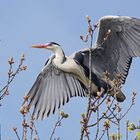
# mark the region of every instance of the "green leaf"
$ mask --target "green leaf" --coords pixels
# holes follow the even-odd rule
[[[136,131],[136,136],[140,137],[140,131],[138,131],[137,133]]]
[[[127,127],[128,131],[131,131],[136,129],[135,125],[133,124],[135,123],[129,123]]]
[[[139,131],[137,132],[136,133],[136,140],[140,140],[140,131]]]
[[[140,140],[140,139],[139,135],[137,138],[136,136],[136,140]]]

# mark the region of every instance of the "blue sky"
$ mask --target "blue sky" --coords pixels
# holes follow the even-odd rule
[[[41,43],[45,43],[51,41],[55,41],[62,45],[66,55],[69,55],[75,51],[85,47],[85,46],[79,38],[80,35],[86,33],[87,26],[85,18],[85,15],[89,15],[93,22],[97,22],[100,17],[106,15],[125,15],[140,18],[140,8],[139,10],[140,1],[138,0],[131,1],[125,0],[118,0],[114,1],[110,0],[96,0],[98,1],[90,0],[85,1],[77,0],[72,0],[68,1],[64,0],[29,0],[23,0],[25,1],[18,0],[14,0],[10,1],[6,0],[1,0],[0,3],[0,64],[1,67],[0,72],[0,82],[1,86],[5,82],[7,78],[7,74],[8,66],[7,61],[10,56],[13,56],[16,62],[15,67],[18,63],[18,60],[21,54],[21,53],[25,53],[26,58],[26,62],[25,62],[28,67],[27,71],[19,75],[15,80],[10,89],[10,95],[8,96],[2,101],[3,105],[0,109],[0,116],[2,127],[2,140],[6,140],[9,138],[16,139],[15,135],[12,131],[12,127],[15,126],[21,129],[21,123],[22,117],[19,112],[20,105],[22,104],[23,98],[22,98],[32,85],[38,73],[39,73],[48,57],[50,56],[51,52],[44,51],[42,50],[32,49],[30,45]],[[56,135],[61,136],[62,140],[67,139],[72,139],[74,140],[79,139],[79,134],[80,130],[79,119],[81,115],[86,109],[86,99],[76,98],[70,101],[63,109],[70,114],[70,118],[68,120],[64,120],[64,125],[57,131]],[[133,121],[138,121],[140,114],[139,108],[140,104],[139,102],[140,98],[139,90],[140,76],[139,69],[140,63],[140,59],[135,59],[132,64],[130,72],[125,85],[123,89],[126,94],[127,99],[122,105],[124,108],[128,106],[129,100],[131,96],[131,92],[134,90],[138,92],[135,108],[129,113],[128,118]],[[41,140],[47,139],[49,135],[52,128],[52,125],[57,118],[53,115],[43,121],[38,121],[37,126],[40,130],[39,132]]]

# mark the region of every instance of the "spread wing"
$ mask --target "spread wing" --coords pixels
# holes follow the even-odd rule
[[[121,82],[123,85],[125,81],[128,74],[129,70],[132,60],[133,57],[139,57],[140,55],[140,20],[135,18],[132,18],[124,16],[107,16],[101,18],[99,24],[99,31],[96,43],[92,51],[92,72],[94,72],[98,77],[102,77],[104,72],[106,71],[110,73],[110,78],[113,80],[116,76],[116,74],[121,73],[122,75]],[[86,66],[88,68],[89,55],[89,51],[88,50],[84,50],[76,53],[76,59],[80,60],[82,65]],[[110,33],[107,32],[110,31]]]
[[[140,56],[140,21],[139,19],[122,16],[108,16],[110,17],[105,17],[101,18],[100,22],[98,38],[97,39],[97,50],[101,48],[104,49],[101,51],[102,59],[105,61],[101,61],[104,63],[104,70],[106,70],[110,73],[112,77],[110,78],[114,79],[117,73],[121,73],[122,75],[122,80],[121,78],[122,83],[122,85],[125,81],[128,74],[132,59],[134,57]],[[109,29],[111,31],[106,40],[105,42],[104,39]],[[100,61],[99,65],[101,63]]]
[[[85,92],[84,89],[81,84],[72,74],[66,73],[62,71],[57,68],[51,63],[50,63],[48,64],[47,64],[38,76],[35,82],[27,95],[28,97],[29,95],[29,105],[28,103],[29,108],[32,106],[34,106],[33,114],[36,119],[41,118],[43,119],[50,114],[54,113],[56,110],[69,101],[70,98],[74,96],[85,96]],[[25,104],[24,102],[23,107]]]

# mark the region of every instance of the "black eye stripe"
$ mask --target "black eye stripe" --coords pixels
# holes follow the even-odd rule
[[[59,44],[54,42],[50,42],[49,45],[56,45],[61,46]]]

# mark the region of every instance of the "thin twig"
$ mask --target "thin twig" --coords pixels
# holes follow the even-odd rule
[[[120,140],[120,120],[118,118],[118,125],[116,126],[118,126],[117,130],[118,134],[117,133],[118,137],[118,140]]]
[[[20,138],[17,131],[17,128],[14,127],[13,130],[15,133],[18,140],[20,140]]]
[[[95,137],[95,140],[99,139],[98,138],[99,130],[99,120],[98,122],[99,118],[99,107],[97,110],[97,129]]]
[[[0,94],[0,100],[2,100],[5,96],[6,95],[10,94],[9,93],[8,88],[9,90],[9,86],[15,78],[17,74],[21,71],[26,70],[27,66],[23,66],[23,63],[25,59],[24,56],[24,54],[22,54],[20,61],[20,63],[15,72],[13,72],[13,65],[14,63],[13,58],[11,58],[8,60],[9,66],[8,75],[8,79],[6,84],[0,91],[1,96]]]
[[[114,110],[112,111],[109,106],[108,108],[109,110],[116,120],[118,120],[117,116],[116,115],[115,113],[114,115]]]
[[[126,140],[128,140],[128,127],[129,121],[127,121],[126,124]]]
[[[105,132],[107,132],[107,136],[108,140],[110,140],[109,135],[109,129],[107,127],[107,131]]]
[[[59,116],[57,121],[54,126],[53,130],[50,136],[49,140],[52,140],[52,138],[55,133],[57,127],[60,126],[61,122],[62,121],[64,117],[62,115],[61,117]]]
[[[133,94],[131,104],[130,106],[126,111],[121,117],[120,119],[123,119],[128,113],[134,104],[135,103],[135,99],[136,93],[135,96],[133,92]]]
[[[34,117],[32,116],[30,110],[29,113],[31,120],[31,139],[33,135],[33,129],[35,132],[35,134],[38,140],[39,140],[39,136],[36,126],[34,122]]]
[[[93,38],[93,34],[94,32],[97,27],[97,25],[95,28],[95,25],[93,30],[92,28],[91,21],[89,16],[86,16],[86,17],[88,24],[88,33],[86,37],[86,41],[85,42],[87,43],[90,36],[90,40],[89,53],[89,79],[88,94],[89,96],[88,101],[88,105],[85,117],[82,125],[83,125],[81,129],[81,133],[80,140],[82,140],[84,135],[84,131],[88,140],[89,138],[89,137],[88,126],[87,128],[89,120],[92,113],[91,106],[92,99],[91,98],[91,88],[92,84],[91,79],[92,81],[92,74],[91,76],[92,72],[92,62],[91,57],[92,59],[92,54]]]
[[[106,129],[104,129],[102,134],[99,139],[99,140],[103,140],[102,139],[106,131]]]

